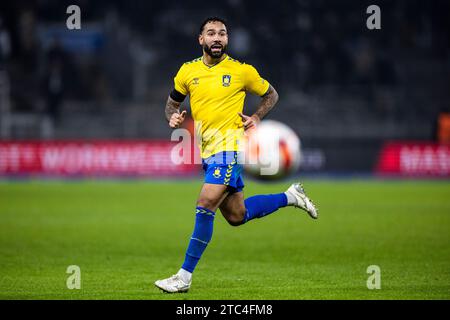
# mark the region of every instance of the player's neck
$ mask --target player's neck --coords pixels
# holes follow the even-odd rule
[[[203,63],[208,66],[210,67],[215,65],[219,63],[225,59],[227,55],[225,54],[227,53],[223,53],[222,56],[218,58],[214,58],[209,55],[205,53],[203,55]]]

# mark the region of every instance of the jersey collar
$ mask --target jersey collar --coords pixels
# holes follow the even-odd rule
[[[216,66],[217,66],[227,59],[228,57],[228,56],[225,52],[224,57],[224,58],[220,61],[215,64],[210,66],[206,64],[203,60],[203,55],[201,59],[202,61],[203,66],[207,68],[207,69],[211,69]]]

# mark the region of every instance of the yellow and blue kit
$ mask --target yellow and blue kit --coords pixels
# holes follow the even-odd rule
[[[241,191],[243,186],[241,174],[242,167],[237,160],[241,141],[244,133],[243,122],[238,113],[243,111],[245,97],[247,92],[257,95],[262,96],[269,90],[269,82],[262,78],[253,66],[238,61],[225,54],[224,59],[212,66],[206,65],[200,57],[182,65],[174,79],[174,91],[170,96],[177,101],[183,101],[185,96],[190,95],[191,114],[194,120],[196,133],[203,162],[203,168],[205,172],[205,183],[225,184]]]

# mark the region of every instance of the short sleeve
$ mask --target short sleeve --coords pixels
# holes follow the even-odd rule
[[[254,67],[248,64],[244,65],[244,75],[245,89],[250,92],[256,95],[260,96],[264,95],[267,91],[269,87],[269,82],[262,78]]]
[[[186,73],[187,75],[186,66],[182,65],[175,77],[174,80],[174,89],[185,96],[189,94],[188,84],[186,80],[187,80],[187,78]]]

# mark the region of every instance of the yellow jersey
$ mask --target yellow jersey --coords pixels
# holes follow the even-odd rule
[[[243,111],[245,97],[247,92],[261,96],[268,91],[269,83],[261,77],[255,68],[248,64],[242,63],[226,55],[223,60],[212,66],[208,66],[203,62],[202,57],[193,60],[182,65],[174,79],[175,90],[186,96],[190,96],[191,113],[194,120],[197,139],[203,159],[222,151],[239,151],[241,141],[244,131],[242,120],[238,113]]]

